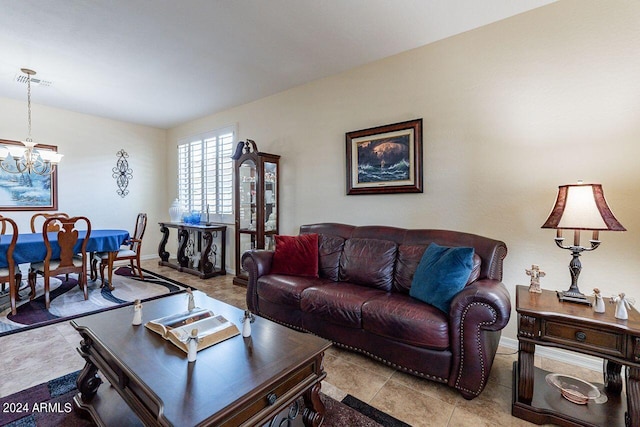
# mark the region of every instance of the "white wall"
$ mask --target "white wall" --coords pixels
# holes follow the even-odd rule
[[[640,1],[564,0],[424,47],[179,126],[167,132],[168,153],[173,153],[178,138],[237,122],[240,139],[253,138],[261,151],[281,154],[281,234],[294,234],[301,224],[324,221],[462,230],[504,240],[509,248],[503,280],[514,296],[515,284],[529,284],[524,270],[537,262],[547,273],[541,284],[546,289],[568,289],[570,253],[554,246],[554,231],[540,229],[554,201],[558,185],[582,180],[602,183],[611,208],[628,231],[624,233],[601,233],[602,247],[582,256],[581,290],[590,293],[593,287],[600,287],[606,295],[624,291],[640,300],[637,284],[637,266],[640,260],[639,169],[640,143]],[[345,196],[345,132],[413,119],[424,119],[424,194]],[[169,162],[165,181],[170,198],[175,197],[175,163]],[[515,338],[515,314],[504,335]]]
[[[143,245],[143,255],[152,256],[157,253],[157,247],[160,237],[157,222],[168,218],[164,176],[167,152],[165,148],[165,130],[130,124],[33,104],[32,108],[33,138],[36,142],[55,145],[64,156],[58,171],[58,210],[74,215],[85,215],[90,219],[93,228],[111,228],[126,229],[133,233],[137,212],[148,212],[148,226]],[[26,102],[0,98],[0,139],[23,140],[27,135]],[[128,185],[129,194],[123,198],[118,195],[116,181],[112,176],[117,160],[116,153],[123,148],[128,154],[129,167],[133,170],[133,178]],[[29,232],[29,221],[34,212],[1,211],[0,214],[16,219],[21,232]]]

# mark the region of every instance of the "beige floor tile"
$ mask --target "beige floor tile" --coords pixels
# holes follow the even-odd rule
[[[418,392],[438,399],[455,406],[463,398],[458,391],[445,384],[411,375],[397,370],[392,376],[392,380]]]
[[[330,355],[326,355],[324,361],[324,365],[327,376],[326,380],[347,393],[352,395],[360,400],[368,403],[379,390],[387,380],[387,377],[376,374],[367,369],[349,362],[342,358],[338,358]]]
[[[399,382],[392,379],[386,383],[375,396],[370,404],[380,410],[398,419],[417,427],[424,426],[447,426],[455,406],[428,395],[417,392],[413,389],[405,386]]]

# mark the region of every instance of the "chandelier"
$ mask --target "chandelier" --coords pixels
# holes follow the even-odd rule
[[[40,175],[48,175],[54,172],[57,164],[61,161],[63,155],[53,150],[40,148],[36,149],[36,145],[31,136],[32,121],[31,118],[31,77],[37,73],[31,69],[22,68],[21,71],[27,75],[28,124],[28,136],[25,141],[21,141],[23,146],[18,145],[4,146],[0,147],[0,168],[5,171],[12,174],[33,173]]]

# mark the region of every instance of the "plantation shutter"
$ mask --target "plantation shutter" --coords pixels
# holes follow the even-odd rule
[[[201,212],[205,221],[208,207],[211,222],[231,222],[233,213],[233,205],[232,201],[233,189],[233,165],[231,157],[233,151],[234,133],[233,128],[226,128],[180,141],[178,147],[178,196],[184,212]]]

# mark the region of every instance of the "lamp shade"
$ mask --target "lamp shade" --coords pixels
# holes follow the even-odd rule
[[[627,231],[614,216],[606,202],[601,184],[581,184],[576,184],[559,186],[556,202],[548,218],[541,228],[584,230],[594,230]]]

